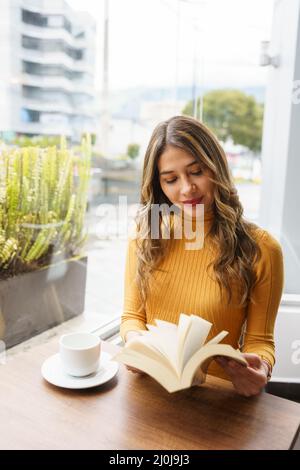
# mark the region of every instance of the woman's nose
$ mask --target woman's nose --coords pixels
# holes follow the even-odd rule
[[[193,193],[195,190],[195,185],[194,185],[190,182],[191,181],[187,179],[183,181],[181,189],[182,194],[184,195]]]

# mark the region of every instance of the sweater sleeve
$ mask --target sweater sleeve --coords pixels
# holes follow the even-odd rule
[[[124,301],[124,306],[121,321],[120,333],[123,340],[125,342],[125,337],[128,331],[146,330],[146,314],[144,309],[141,309],[141,299],[136,280],[137,259],[136,256],[136,242],[134,239],[130,239],[128,244],[125,269]]]
[[[278,242],[267,232],[263,232],[262,237],[258,241],[261,251],[261,258],[258,260],[256,270],[256,282],[252,294],[252,298],[247,310],[247,319],[245,337],[244,341],[243,352],[258,354],[262,359],[266,359],[273,367],[275,362],[274,326],[283,288],[283,257],[281,248]]]

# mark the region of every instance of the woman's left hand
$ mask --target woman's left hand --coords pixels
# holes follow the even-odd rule
[[[248,397],[258,395],[267,384],[267,366],[257,354],[243,353],[244,358],[248,361],[248,366],[246,367],[233,360],[220,356],[215,359],[218,364],[222,366],[230,378],[237,392],[241,395]]]

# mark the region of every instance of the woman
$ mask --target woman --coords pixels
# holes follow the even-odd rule
[[[273,329],[283,287],[283,260],[280,246],[270,234],[244,219],[243,210],[230,175],[224,151],[211,131],[198,121],[188,117],[176,116],[158,125],[152,135],[145,157],[141,193],[142,209],[138,215],[136,237],[129,242],[125,278],[125,298],[121,329],[122,340],[127,341],[146,328],[147,323],[153,323],[156,318],[177,323],[181,312],[200,316],[213,324],[208,340],[224,329],[229,333],[224,341],[236,348],[240,347],[248,364],[246,368],[221,356],[211,363],[207,373],[230,380],[239,394],[246,396],[256,395],[263,389],[270,377],[275,360]],[[192,219],[193,229],[197,228],[199,203],[204,205],[204,242],[202,247],[197,249],[187,249],[187,239],[183,233],[182,239],[163,237],[164,217],[160,214],[160,236],[152,238],[149,226],[154,204],[166,204],[180,209],[173,217],[171,226],[173,235],[180,214],[188,215]]]

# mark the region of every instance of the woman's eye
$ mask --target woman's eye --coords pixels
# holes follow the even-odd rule
[[[171,184],[175,182],[177,178],[175,178],[171,180],[167,180],[165,181],[167,184]]]
[[[195,172],[190,173],[193,175],[201,175],[202,174],[202,170],[199,170]]]

